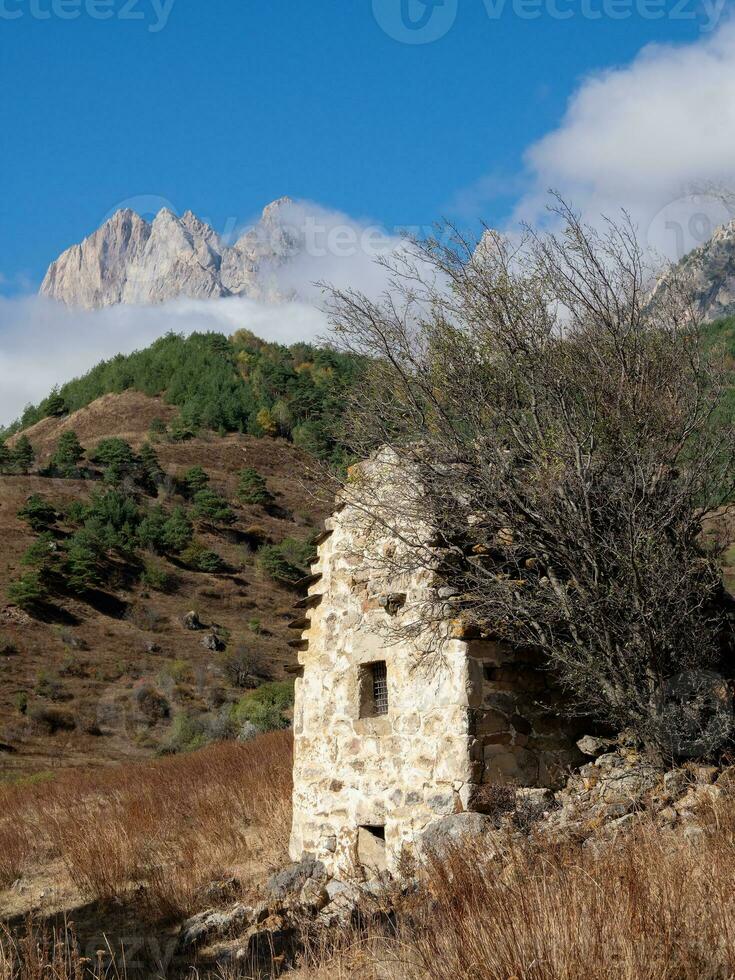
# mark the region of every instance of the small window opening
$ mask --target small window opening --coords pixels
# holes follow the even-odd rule
[[[373,698],[376,715],[380,715],[387,714],[388,710],[387,666],[385,662],[378,662],[372,665]],[[384,838],[384,829],[383,831],[383,840]]]
[[[386,715],[388,711],[388,699],[387,666],[385,661],[379,661],[365,665],[361,668],[360,687],[360,717],[374,717]]]
[[[381,871],[386,870],[387,866],[385,827],[378,825],[363,825],[358,828],[358,862],[366,868]]]

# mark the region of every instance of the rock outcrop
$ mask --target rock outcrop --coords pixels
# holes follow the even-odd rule
[[[735,220],[717,229],[709,240],[689,253],[672,269],[662,277],[656,288],[656,292],[663,291],[674,278],[680,279],[692,290],[698,312],[706,322],[735,314]]]
[[[131,209],[120,210],[84,241],[68,249],[51,264],[41,286],[40,293],[68,305],[90,309],[122,304],[156,304],[182,296],[201,300],[235,295],[267,300],[281,299],[277,281],[277,270],[302,248],[303,241],[295,221],[288,221],[293,204],[288,198],[282,198],[265,208],[258,223],[229,247],[210,226],[189,211],[179,218],[168,209],[161,210],[150,224]]]

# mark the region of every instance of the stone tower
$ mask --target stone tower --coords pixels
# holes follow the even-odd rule
[[[566,768],[577,760],[573,731],[548,705],[555,696],[536,656],[489,639],[471,639],[458,621],[434,622],[430,655],[421,633],[408,628],[425,611],[433,579],[431,568],[403,572],[400,560],[401,537],[369,518],[358,504],[344,499],[318,540],[319,554],[295,628],[302,630],[302,640],[295,641],[303,674],[296,680],[294,788],[291,857],[297,861],[307,852],[322,860],[332,875],[352,874],[361,868],[397,870],[404,850],[411,851],[418,836],[440,817],[467,810],[482,810],[488,803],[490,783],[509,783],[522,786],[553,786],[559,784]],[[430,529],[413,526],[410,533],[429,541]]]

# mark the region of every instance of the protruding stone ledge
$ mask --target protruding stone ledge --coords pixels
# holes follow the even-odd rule
[[[293,606],[297,609],[308,609],[317,607],[322,601],[323,596],[319,593],[315,593],[304,597],[296,602]]]

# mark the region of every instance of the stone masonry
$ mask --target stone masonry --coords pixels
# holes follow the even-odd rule
[[[420,834],[439,818],[464,811],[491,807],[491,784],[561,786],[567,768],[579,760],[573,741],[580,733],[561,720],[551,707],[555,696],[536,657],[489,639],[471,639],[456,620],[438,624],[441,650],[428,657],[421,636],[400,629],[424,610],[433,580],[431,569],[404,573],[397,561],[383,562],[402,547],[393,533],[368,521],[360,508],[347,501],[326,524],[307,595],[300,603],[303,615],[293,625],[304,632],[296,643],[303,672],[296,682],[292,859],[311,853],[336,876],[383,870],[400,871],[402,855],[411,853]]]

